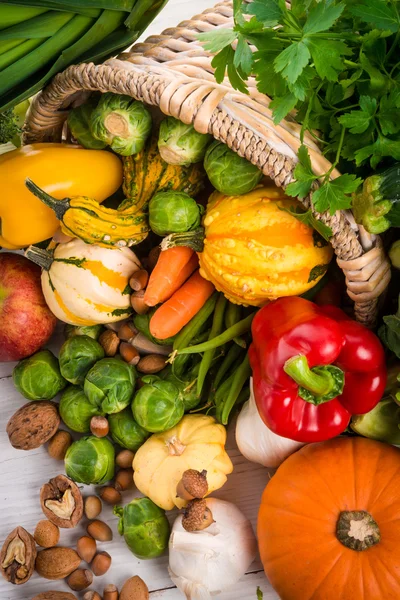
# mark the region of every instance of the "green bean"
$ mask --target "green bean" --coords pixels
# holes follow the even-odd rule
[[[179,333],[176,337],[173,344],[173,350],[178,350],[187,347],[195,336],[199,333],[201,329],[214,310],[218,298],[218,294],[216,291],[207,301],[201,309]]]
[[[221,293],[216,303],[210,335],[208,339],[211,340],[220,334],[222,330],[224,321],[224,316],[227,300]],[[205,379],[214,357],[217,348],[215,348],[204,352],[200,366],[197,382],[197,394],[200,395],[202,391]]]
[[[236,344],[232,344],[222,362],[217,372],[214,381],[214,385],[216,389],[226,374],[237,359],[240,355],[242,351],[240,347]]]
[[[225,325],[227,329],[231,327],[241,320],[242,313],[241,306],[229,302],[228,306],[225,313]],[[238,345],[242,347],[242,348],[246,348],[246,343],[241,337],[236,337],[233,341]]]
[[[250,330],[252,321],[256,313],[252,313],[245,318],[234,325],[218,336],[201,344],[185,347],[181,349],[176,349],[176,354],[179,355],[197,353],[205,352],[212,349],[219,347],[234,339],[234,338],[243,334]]]
[[[251,375],[251,369],[248,354],[246,356],[239,368],[234,372],[230,390],[222,408],[221,419],[222,424],[226,425],[231,411],[239,397],[244,385]]]

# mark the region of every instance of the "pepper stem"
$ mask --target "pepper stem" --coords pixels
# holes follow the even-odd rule
[[[32,193],[47,206],[53,210],[58,220],[62,220],[63,216],[70,206],[70,198],[65,198],[61,200],[56,199],[43,190],[38,186],[30,179],[26,177],[25,184],[28,189]]]
[[[182,233],[174,233],[167,236],[163,239],[160,245],[162,251],[178,246],[186,246],[192,249],[197,252],[202,252],[204,248],[204,229],[200,227],[194,230]]]
[[[336,366],[330,365],[321,366],[310,369],[307,359],[304,355],[297,355],[287,360],[284,366],[284,370],[299,386],[299,396],[310,403],[317,405],[329,401],[342,393],[344,385],[344,372]]]
[[[49,271],[51,266],[53,262],[53,253],[47,250],[31,245],[27,248],[25,252],[25,256],[30,260],[41,267],[43,270]]]
[[[380,530],[378,525],[371,515],[366,511],[342,511],[339,516],[336,527],[336,535],[339,542],[348,548],[357,551],[363,551],[379,543],[381,538]]]

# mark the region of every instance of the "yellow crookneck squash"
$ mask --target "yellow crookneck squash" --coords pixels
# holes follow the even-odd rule
[[[180,509],[188,503],[177,496],[176,488],[186,469],[207,470],[208,494],[223,486],[227,479],[227,475],[232,472],[233,468],[232,462],[225,450],[226,431],[223,425],[216,423],[214,418],[204,415],[185,415],[178,425],[171,429],[161,433],[153,434],[138,450],[133,461],[134,481],[140,492],[147,496],[156,504],[165,510],[171,510],[176,506]]]
[[[91,325],[118,321],[127,317],[131,312],[129,279],[135,271],[141,268],[140,261],[129,248],[110,249],[84,243],[82,240],[76,238],[69,242],[57,244],[52,242],[47,250],[31,246],[26,251],[26,256],[42,268],[42,287],[46,302],[55,316],[62,321],[74,325]]]
[[[204,221],[205,235],[203,252],[199,254],[201,275],[212,282],[231,302],[246,305],[262,306],[269,300],[284,296],[299,295],[310,289],[319,281],[326,271],[333,254],[331,246],[314,230],[300,221],[288,211],[301,205],[298,201],[284,196],[283,192],[274,186],[257,188],[251,192],[240,196],[226,196],[214,191],[209,200]]]
[[[52,194],[56,202],[67,196],[85,195],[95,198],[98,204],[118,190],[122,182],[122,165],[120,159],[111,153],[101,150],[90,150],[64,144],[39,143],[25,146],[0,156],[0,180],[2,184],[0,200],[0,213],[1,225],[0,246],[9,249],[22,248],[51,238],[59,227],[59,223],[53,211],[33,195],[25,186],[25,178],[30,177],[45,191]]]

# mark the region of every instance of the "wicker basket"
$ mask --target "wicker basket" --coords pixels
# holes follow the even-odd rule
[[[127,94],[187,123],[193,123],[198,132],[211,134],[257,166],[279,186],[284,187],[292,181],[300,139],[300,127],[290,118],[276,126],[272,122],[269,98],[257,91],[254,79],[249,81],[250,94],[246,95],[233,90],[227,80],[220,84],[215,82],[211,65],[211,56],[196,39],[197,33],[211,30],[215,27],[230,27],[233,23],[232,1],[220,3],[189,21],[184,21],[176,28],[165,30],[160,36],[151,36],[143,43],[136,44],[131,50],[101,65],[85,64],[70,67],[55,77],[52,82],[33,102],[24,135],[24,142],[61,141],[63,125],[68,113],[68,109],[83,92],[99,91]],[[371,327],[375,321],[379,296],[383,293],[390,279],[390,264],[384,253],[380,238],[369,234],[355,222],[349,210],[332,215],[315,213],[316,217],[328,225],[333,231],[331,242],[337,256],[337,262],[345,274],[348,294],[355,304],[355,317],[363,323]],[[309,137],[305,141],[311,156],[315,172],[323,174],[329,167],[328,161],[323,157],[313,139]],[[311,198],[305,198],[302,203],[309,209]]]

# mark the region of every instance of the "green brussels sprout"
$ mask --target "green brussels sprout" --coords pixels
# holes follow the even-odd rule
[[[133,366],[129,365],[119,358],[104,358],[96,363],[87,374],[84,383],[84,391],[90,402],[97,407],[104,413],[108,414],[117,413],[124,409],[131,402],[134,391],[136,379],[136,372]]]
[[[155,306],[145,314],[135,314],[133,318],[133,323],[135,328],[147,338],[156,344],[163,345],[172,345],[173,342],[176,336],[171,337],[161,340],[151,335],[150,330],[150,320],[156,310],[157,310]]]
[[[192,231],[200,226],[202,208],[189,195],[183,192],[168,191],[155,194],[150,201],[149,206],[149,224],[152,231],[158,235],[163,236],[172,233]]]
[[[126,95],[118,95],[110,92],[102,95],[97,106],[93,111],[91,117],[90,126],[92,135],[97,139],[102,141],[109,145],[114,152],[123,156],[130,156],[136,154],[142,150],[147,139],[151,133],[152,123],[151,115],[142,103]]]
[[[97,102],[90,101],[69,111],[67,122],[72,135],[78,142],[82,146],[89,149],[102,149],[108,146],[106,142],[95,138],[92,134],[90,128],[91,116]]]
[[[153,433],[165,431],[175,426],[182,418],[184,414],[184,405],[178,388],[171,382],[162,380],[157,377],[151,376],[146,376],[141,379],[145,384],[136,394],[132,402],[132,409],[133,415],[138,424],[145,429]]]
[[[223,194],[230,195],[241,195],[253,190],[263,177],[262,172],[254,165],[234,152],[221,142],[215,141],[207,149],[204,161],[204,167],[208,177],[213,187]]]
[[[30,400],[49,400],[55,397],[60,391],[66,387],[67,382],[61,374],[57,358],[48,350],[42,350],[19,362],[13,371],[13,381],[16,388],[24,397]]]
[[[382,400],[369,412],[365,414],[353,416],[350,425],[355,432],[365,437],[372,439],[377,440],[391,444],[400,445],[400,406],[390,397]]]
[[[198,406],[201,400],[201,396],[198,396],[197,392],[196,383],[196,376],[190,381],[182,381],[171,372],[164,380],[174,384],[179,391],[184,407],[184,411],[186,412]]]
[[[114,514],[120,517],[118,528],[119,533],[124,536],[125,541],[129,548],[135,556],[141,559],[148,559],[155,558],[163,554],[168,545],[170,530],[170,526],[164,510],[159,507],[147,497],[143,497],[134,499],[123,508],[115,506],[114,510]]]
[[[83,326],[75,326],[67,324],[64,329],[64,335],[66,339],[76,336],[85,335],[94,339],[97,340],[104,329],[103,325]]]
[[[75,441],[68,449],[65,458],[65,466],[66,474],[76,482],[87,484],[102,484],[111,480],[114,476],[115,453],[113,444],[106,438],[98,438],[94,436],[88,436]]]
[[[97,407],[90,403],[83,391],[79,386],[69,386],[63,393],[59,405],[59,411],[62,421],[72,430],[81,433],[86,433],[90,432],[90,424],[91,418],[102,414]]]
[[[213,138],[208,134],[202,134],[196,131],[192,125],[184,123],[172,117],[167,117],[160,124],[158,147],[161,156],[168,164],[179,165],[188,165],[192,163],[200,162],[204,157],[207,147]]]
[[[129,449],[136,452],[148,437],[149,437],[150,433],[142,428],[134,419],[130,407],[128,407],[118,413],[109,415],[108,420],[109,420],[110,432],[111,437],[115,443],[119,444],[121,447]]]
[[[98,360],[104,358],[104,350],[98,342],[89,336],[83,335],[78,336],[74,336],[66,340],[62,346],[59,353],[59,361],[61,374],[68,382],[78,385],[83,385],[85,377],[88,372]]]

